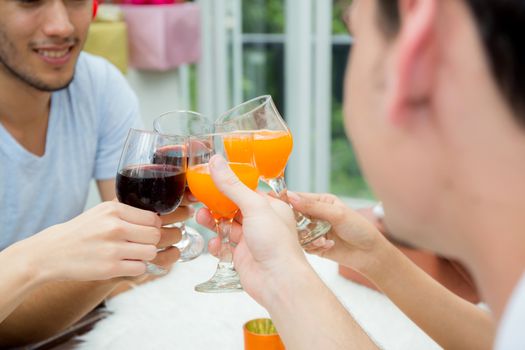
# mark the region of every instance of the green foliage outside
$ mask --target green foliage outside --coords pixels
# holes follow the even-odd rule
[[[372,194],[362,176],[352,148],[346,137],[343,122],[342,99],[342,91],[344,72],[349,47],[333,47],[333,79],[332,86],[333,96],[331,125],[332,131],[331,156],[331,181],[330,192],[340,195],[364,198],[372,198]],[[274,98],[279,109],[284,111],[284,54],[282,45],[277,44],[266,44],[268,45],[250,46],[244,46],[244,68],[243,90],[244,98],[250,98],[263,93],[270,93]],[[285,0],[243,0],[243,33],[283,33],[285,29]],[[335,0],[333,4],[333,12],[332,31],[333,35],[348,34],[346,27],[342,19],[344,9],[350,4],[351,0]],[[249,57],[259,51],[260,57],[264,57],[264,64],[254,67],[253,62]],[[254,79],[255,75],[259,79]]]
[[[284,25],[285,21],[285,4],[284,0],[242,0],[242,25],[244,33],[283,33],[285,29]]]

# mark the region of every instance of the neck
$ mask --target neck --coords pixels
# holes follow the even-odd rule
[[[473,273],[484,299],[490,306],[496,318],[500,320],[513,290],[525,271],[525,183],[522,178],[525,173],[525,163],[522,158],[525,153],[525,131],[516,125],[513,119],[499,110],[494,119],[484,115],[478,119],[488,121],[487,125],[481,122],[477,123],[479,129],[473,138],[463,134],[464,142],[470,145],[455,153],[460,156],[455,164],[457,183],[456,190],[461,191],[454,215],[451,211],[457,232],[462,232],[457,256],[461,256]],[[498,119],[507,121],[496,123]]]
[[[497,243],[490,247],[486,245],[485,253],[479,250],[478,255],[472,258],[469,264],[479,287],[484,300],[490,307],[496,319],[499,323],[514,289],[517,285],[525,271],[524,255],[508,249],[509,245]],[[510,246],[520,245],[523,247],[525,242],[513,242]]]
[[[50,105],[51,93],[40,91],[30,86],[13,75],[0,65],[0,122],[15,129],[23,129],[30,125],[37,123],[47,122]]]

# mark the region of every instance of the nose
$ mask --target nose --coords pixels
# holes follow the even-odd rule
[[[74,27],[71,22],[67,7],[65,3],[61,0],[52,0],[50,4],[47,8],[45,23],[43,29],[45,35],[51,37],[67,38],[72,35],[74,31]]]

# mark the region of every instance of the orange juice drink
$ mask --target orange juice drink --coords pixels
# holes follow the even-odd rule
[[[232,162],[243,163],[254,163],[254,155],[253,138],[253,134],[249,133],[235,133],[235,132],[231,134],[224,137],[223,142],[226,155],[227,155],[228,161]]]
[[[283,175],[288,159],[292,151],[293,143],[292,134],[288,131],[280,131],[262,130],[255,133],[253,144],[256,164],[261,176],[265,179],[273,179]]]
[[[208,163],[191,166],[186,173],[188,185],[193,195],[200,201],[210,209],[215,219],[223,218],[230,219],[234,217],[238,210],[237,205],[220,192],[216,187],[210,175]],[[248,187],[253,190],[257,187],[259,175],[258,170],[250,164],[229,162],[229,165],[232,170],[243,183]]]
[[[293,144],[293,139],[291,133],[286,130],[280,130],[276,131],[270,130],[259,130],[253,132],[253,140],[244,134],[240,135],[233,134],[225,138],[224,143],[227,155],[230,161],[241,162],[250,162],[252,156],[255,158],[255,162],[261,176],[265,179],[272,179],[283,175],[287,162],[292,150]]]

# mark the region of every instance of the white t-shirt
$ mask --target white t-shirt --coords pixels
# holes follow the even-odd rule
[[[495,347],[496,350],[521,350],[525,349],[525,272],[514,290],[510,299],[505,309],[496,338]]]
[[[0,251],[15,242],[28,237],[52,225],[65,222],[80,214],[84,208],[91,179],[115,179],[121,151],[129,129],[140,126],[138,100],[122,75],[117,69],[102,58],[82,53],[77,63],[74,79],[67,88],[52,93],[50,114],[47,134],[45,154],[41,157],[34,155],[21,146],[0,123]]]

